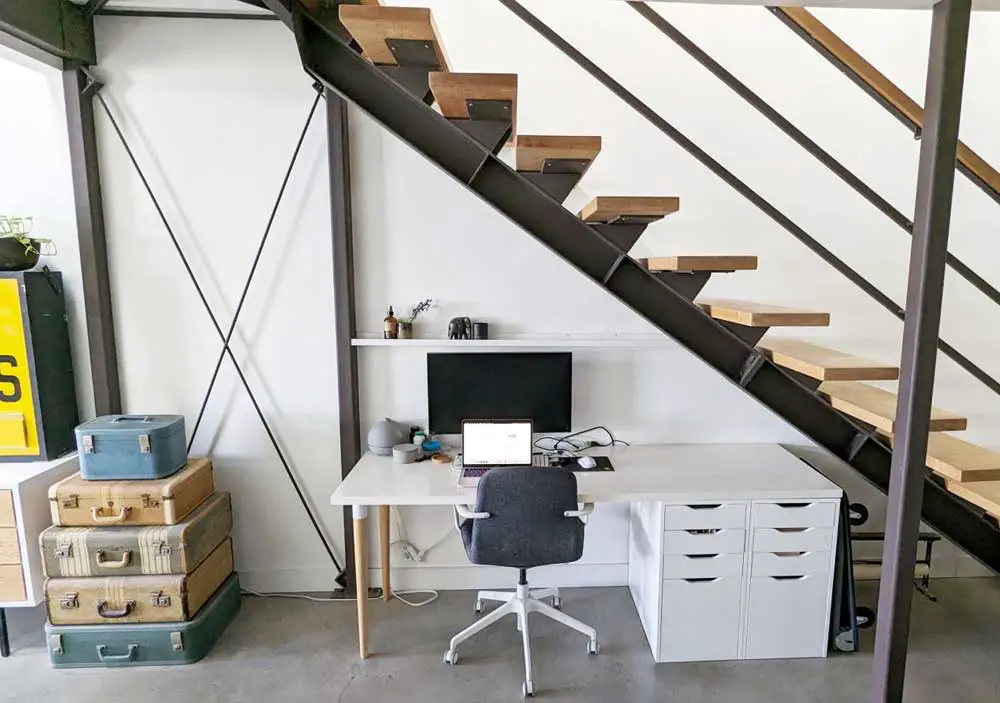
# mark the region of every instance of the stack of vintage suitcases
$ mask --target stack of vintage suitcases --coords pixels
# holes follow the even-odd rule
[[[52,486],[49,492],[53,525],[41,535],[48,617],[46,632],[50,659],[55,667],[130,666],[192,663],[205,656],[240,609],[240,585],[234,570],[230,495],[215,492],[211,462],[207,459],[187,459],[183,416],[108,416],[85,423],[76,429],[81,472]]]

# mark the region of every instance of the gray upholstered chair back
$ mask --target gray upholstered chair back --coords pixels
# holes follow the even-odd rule
[[[487,472],[479,481],[475,511],[490,513],[490,518],[469,520],[462,524],[461,533],[470,562],[477,564],[522,568],[574,562],[581,557],[584,543],[584,524],[578,517],[565,517],[564,512],[578,509],[577,482],[573,472],[564,469],[527,467],[497,467]]]

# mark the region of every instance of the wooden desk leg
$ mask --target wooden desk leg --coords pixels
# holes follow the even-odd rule
[[[367,528],[368,506],[353,506],[353,517],[356,584],[359,647],[360,659],[368,658],[368,620],[367,616],[368,606],[367,539]]]
[[[381,552],[381,569],[382,581],[383,601],[387,602],[392,599],[390,569],[391,555],[390,510],[389,506],[384,505],[379,507],[380,544]]]

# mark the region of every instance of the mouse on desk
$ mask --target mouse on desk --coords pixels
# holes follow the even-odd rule
[[[577,459],[577,463],[580,468],[585,469],[591,469],[596,468],[597,464],[596,460],[592,457],[588,456],[582,456]]]

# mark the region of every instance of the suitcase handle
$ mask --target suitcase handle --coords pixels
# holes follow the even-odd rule
[[[132,509],[128,506],[122,506],[116,515],[105,516],[100,513],[104,512],[102,507],[93,506],[91,510],[92,521],[98,524],[114,524],[122,522],[126,519]]]
[[[124,607],[120,610],[107,610],[108,602],[104,601],[99,602],[97,606],[97,612],[99,616],[105,619],[121,619],[129,616],[137,603],[133,600],[128,600],[124,602]]]
[[[112,422],[116,424],[130,422],[151,423],[154,418],[150,416],[121,416],[113,419]]]
[[[98,550],[96,554],[96,563],[99,567],[111,569],[120,569],[126,567],[130,563],[131,551],[126,549],[119,560],[107,560],[105,557],[106,553],[102,550]]]
[[[115,655],[111,655],[107,654],[108,647],[105,645],[100,645],[96,646],[98,659],[102,663],[121,663],[132,662],[135,660],[139,645],[135,644],[129,644],[127,654]]]

